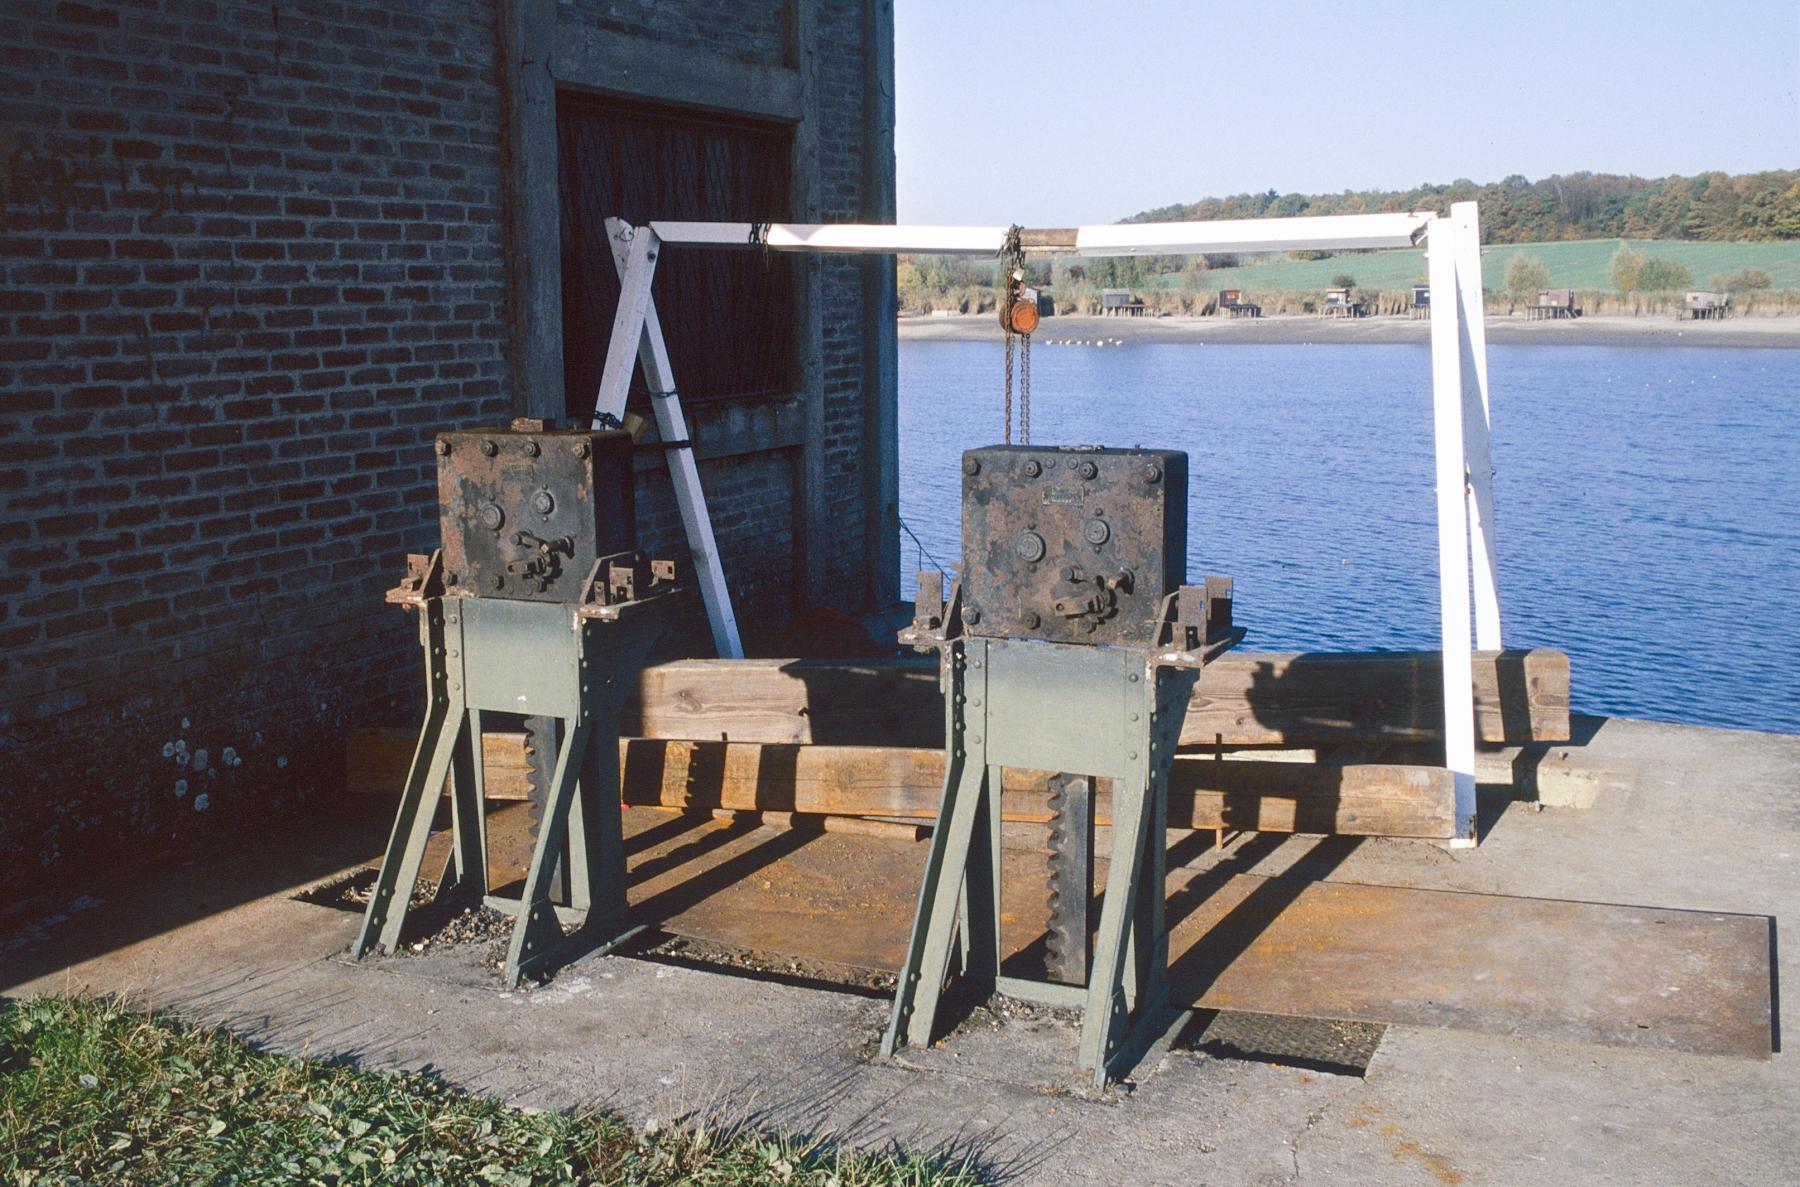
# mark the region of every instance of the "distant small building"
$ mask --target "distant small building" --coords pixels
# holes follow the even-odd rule
[[[1134,298],[1130,290],[1125,288],[1104,288],[1101,294],[1101,311],[1103,315],[1114,316],[1124,315],[1133,316],[1140,316],[1146,311],[1143,300]]]
[[[1241,316],[1260,317],[1262,311],[1260,305],[1242,300],[1242,290],[1238,289],[1220,290],[1218,300],[1218,309],[1235,318]]]
[[[1685,295],[1685,313],[1691,319],[1723,319],[1729,315],[1731,297],[1728,293],[1712,291],[1688,291]]]
[[[1345,288],[1336,288],[1326,290],[1322,311],[1326,317],[1358,318],[1366,315],[1367,307],[1365,302],[1353,298],[1352,290]]]
[[[1412,290],[1411,315],[1413,319],[1430,318],[1430,310],[1431,292],[1429,284],[1418,283],[1413,285]]]
[[[1535,320],[1573,318],[1579,317],[1580,309],[1575,306],[1575,296],[1572,290],[1543,289],[1539,291],[1536,298],[1527,308],[1528,320]]]

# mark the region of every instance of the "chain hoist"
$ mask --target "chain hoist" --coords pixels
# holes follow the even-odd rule
[[[1013,439],[1013,394],[1016,348],[1018,357],[1020,442],[1030,444],[1031,335],[1040,321],[1036,293],[1025,286],[1025,259],[1021,239],[1023,228],[1015,224],[1009,228],[998,255],[1002,262],[1003,274],[998,312],[1005,339],[1004,413],[1005,420],[1004,441],[1010,445]]]

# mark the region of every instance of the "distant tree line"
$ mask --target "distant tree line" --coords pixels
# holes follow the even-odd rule
[[[1444,210],[1452,202],[1479,201],[1484,242],[1499,244],[1613,238],[1738,241],[1800,239],[1800,170],[1779,170],[1737,175],[1715,172],[1657,179],[1583,172],[1531,181],[1518,174],[1488,185],[1462,179],[1446,185],[1425,185],[1404,191],[1376,190],[1311,195],[1270,191],[1165,206],[1134,215],[1128,222],[1169,221]]]

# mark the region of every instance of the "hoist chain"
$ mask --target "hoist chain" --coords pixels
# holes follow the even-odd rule
[[[1004,443],[1010,445],[1012,441],[1013,417],[1013,395],[1015,334],[1008,330],[1004,335],[1005,343],[1004,422]]]
[[[1025,257],[1021,239],[1023,228],[1015,223],[1008,230],[998,253],[1003,269],[1000,305],[1005,332],[1004,442],[1011,445],[1013,434],[1013,400],[1015,340],[1022,337],[1024,342],[1019,347],[1020,438],[1022,444],[1030,444],[1030,363],[1031,337],[1029,333],[1021,335],[1013,331],[1009,314],[1012,304],[1020,297],[1023,287]]]
[[[1020,432],[1021,444],[1031,444],[1031,335],[1024,335],[1021,347],[1020,364]]]

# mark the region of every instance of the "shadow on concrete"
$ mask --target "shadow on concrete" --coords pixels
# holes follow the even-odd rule
[[[12,912],[0,929],[0,989],[8,988],[155,937],[262,898],[290,893],[379,857],[392,822],[393,805],[369,797],[347,796],[307,812],[260,823],[246,837],[213,839],[193,849],[122,870],[87,874],[78,890],[41,898]]]

